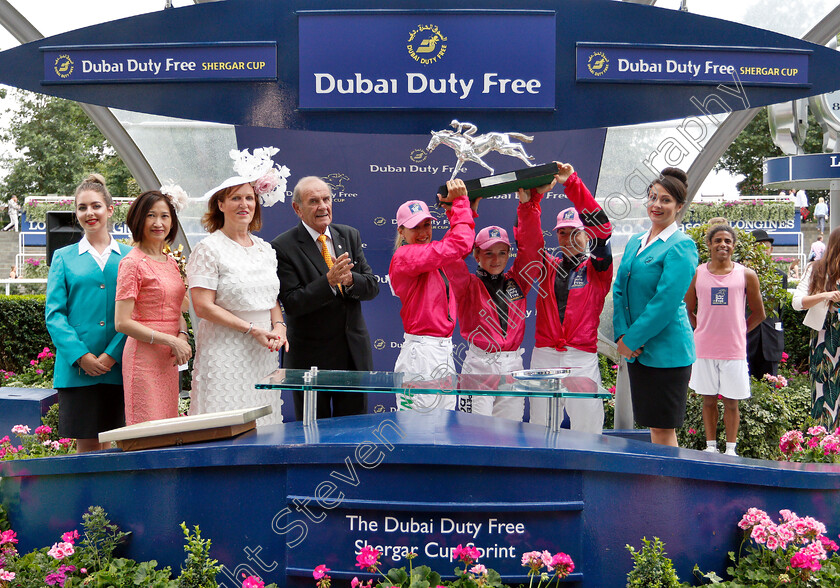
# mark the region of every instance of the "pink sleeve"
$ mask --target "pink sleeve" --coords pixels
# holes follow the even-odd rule
[[[118,271],[116,294],[115,300],[136,299],[139,289],[140,277],[138,271],[138,265],[136,261],[130,257],[126,257],[120,263]]]
[[[545,245],[541,225],[541,207],[540,202],[542,195],[532,190],[532,196],[528,203],[519,203],[517,211],[517,224],[514,228],[514,236],[517,246],[517,254],[511,272],[511,274],[526,294],[534,281],[540,278],[542,270],[541,253]]]
[[[575,171],[566,181],[564,185],[564,191],[567,197],[571,200],[579,214],[586,231],[591,237],[603,240],[611,238],[612,226],[607,216]]]
[[[450,225],[450,229],[442,239],[425,244],[404,245],[400,247],[392,260],[392,270],[407,275],[418,275],[432,271],[463,258],[471,251],[475,236],[473,214],[466,196],[456,198],[451,209],[448,213]]]

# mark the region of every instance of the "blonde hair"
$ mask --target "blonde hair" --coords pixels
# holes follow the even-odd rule
[[[96,173],[92,173],[77,186],[74,196],[74,203],[82,191],[92,191],[100,194],[103,198],[104,202],[107,207],[113,206],[113,200],[111,195],[106,187],[106,179],[101,175]]]

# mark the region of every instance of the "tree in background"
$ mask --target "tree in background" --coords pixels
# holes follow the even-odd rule
[[[784,155],[773,142],[770,133],[766,108],[760,108],[758,113],[727,149],[714,168],[718,171],[725,170],[735,175],[740,174],[747,177],[736,185],[741,194],[750,195],[768,194],[775,191],[766,190],[763,186],[762,163],[764,158],[777,157]],[[809,126],[803,150],[807,153],[822,153],[822,132],[815,118],[809,113]],[[814,196],[820,191],[814,191]]]
[[[8,110],[12,113],[10,127],[0,134],[0,139],[12,144],[17,153],[3,158],[0,164],[9,172],[0,185],[0,190],[6,199],[10,194],[24,195],[71,195],[80,181],[90,173],[96,172],[105,176],[110,192],[116,196],[130,196],[139,194],[137,183],[109,143],[77,103],[53,97],[17,90],[12,93],[17,107]]]

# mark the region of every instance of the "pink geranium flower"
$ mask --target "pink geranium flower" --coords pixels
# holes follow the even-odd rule
[[[313,570],[313,579],[321,579],[331,570],[322,564],[318,566]]]
[[[354,566],[371,571],[375,571],[378,566],[381,552],[377,549],[366,544],[360,551],[356,558],[357,562]]]
[[[259,577],[251,575],[246,577],[245,578],[242,583],[242,588],[264,588],[264,583]]]
[[[11,431],[18,435],[29,434],[31,430],[29,426],[20,424],[12,427]]]
[[[469,571],[472,573],[480,575],[486,574],[487,570],[487,569],[484,565],[480,564],[476,564],[476,565],[472,567]]]
[[[72,543],[66,542],[61,542],[59,543],[55,543],[52,547],[48,552],[50,556],[57,560],[63,559],[75,553],[75,551]]]
[[[476,547],[468,545],[463,547],[460,543],[453,551],[452,556],[461,560],[466,566],[478,560],[480,554]]]
[[[69,531],[62,534],[62,541],[73,544],[75,543],[75,540],[79,538],[79,534],[77,530],[72,530],[74,531]]]

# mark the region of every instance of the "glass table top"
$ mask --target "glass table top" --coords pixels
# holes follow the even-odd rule
[[[492,396],[527,396],[569,398],[597,398],[608,399],[612,394],[589,378],[548,373],[544,370],[524,370],[510,374],[455,374],[432,380],[407,380],[402,372],[311,370],[280,368],[256,384],[257,389],[314,390],[336,392],[356,392],[401,393],[409,390],[413,393],[424,393],[452,395],[462,394]]]

